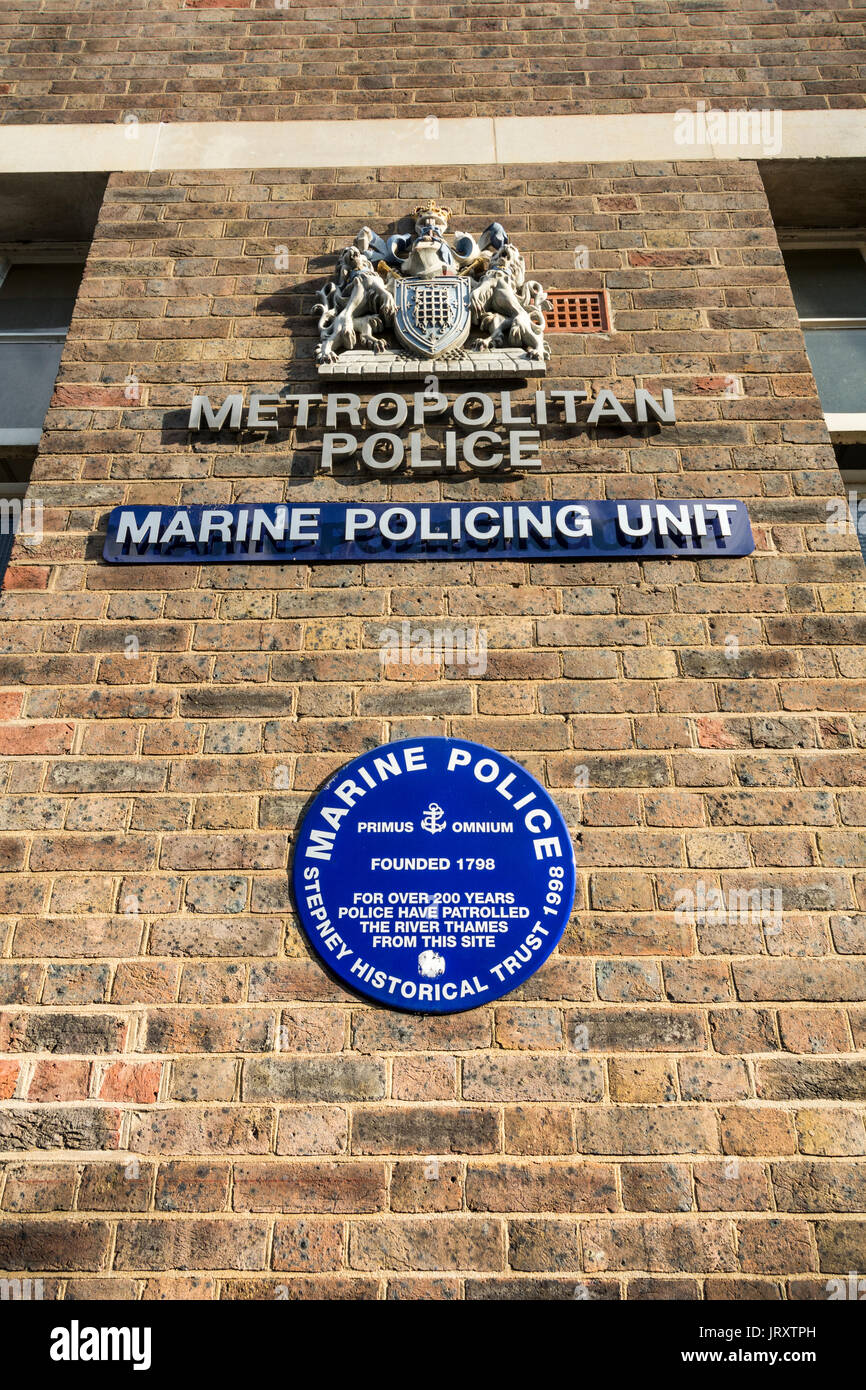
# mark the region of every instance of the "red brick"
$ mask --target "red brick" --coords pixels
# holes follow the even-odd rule
[[[0,753],[11,756],[41,754],[55,754],[67,752],[71,750],[75,726],[70,723],[56,724],[18,725],[10,724],[0,727]]]
[[[98,1093],[101,1100],[146,1103],[154,1102],[157,1098],[162,1070],[162,1063],[136,1063],[116,1062],[108,1066],[101,1080]]]
[[[53,1061],[41,1060],[37,1064],[28,1091],[28,1098],[32,1101],[65,1101],[82,1100],[87,1099],[91,1065],[87,1060],[63,1060]]]
[[[43,590],[47,588],[50,574],[50,569],[46,566],[10,564],[3,577],[2,587],[4,592],[20,590]]]
[[[0,1100],[10,1099],[15,1093],[20,1066],[18,1062],[6,1060],[0,1060]]]

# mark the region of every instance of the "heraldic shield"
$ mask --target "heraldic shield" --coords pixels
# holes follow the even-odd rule
[[[472,286],[468,280],[451,275],[432,278],[408,278],[397,281],[395,290],[396,312],[394,331],[401,344],[412,353],[421,356],[434,356],[462,346],[468,336],[471,325],[470,297]]]

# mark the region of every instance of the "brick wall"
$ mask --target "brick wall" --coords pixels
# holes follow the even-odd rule
[[[87,267],[32,488],[46,502],[47,539],[31,553],[19,545],[2,602],[3,754],[0,1093],[0,1267],[43,1277],[47,1296],[380,1297],[822,1298],[828,1277],[864,1268],[866,949],[863,564],[854,537],[827,532],[826,501],[841,489],[756,168],[716,162],[661,165],[451,170],[113,176]],[[649,437],[549,437],[542,472],[516,480],[322,479],[310,441],[202,436],[194,445],[180,428],[192,389],[313,383],[311,290],[362,220],[380,229],[428,194],[447,200],[470,231],[500,215],[546,287],[609,287],[614,333],[554,338],[549,385],[674,386],[681,424]],[[298,811],[326,775],[361,749],[418,733],[455,733],[517,756],[553,791],[573,832],[579,873],[575,913],[559,951],[525,987],[492,1007],[437,1020],[375,1009],[342,990],[310,953],[291,913],[285,868]],[[689,496],[746,498],[758,544],[752,558],[697,562],[107,568],[99,558],[105,513],[116,504],[328,499]],[[405,617],[482,625],[490,643],[488,674],[474,681],[461,669],[383,672],[377,647],[382,622]],[[684,921],[677,894],[705,889],[782,891],[779,924]],[[591,270],[574,272],[574,242],[589,246]],[[129,373],[140,381],[140,402],[123,399]],[[289,271],[274,267],[279,245],[290,247]]]
[[[572,0],[403,3],[309,4],[304,0],[149,0],[11,1],[0,14],[0,122],[115,122],[132,113],[149,120],[200,120],[502,115],[661,112],[701,99],[722,107],[863,108],[864,6],[853,0],[817,10],[801,0],[747,0],[735,5],[700,0],[591,0],[580,10]]]

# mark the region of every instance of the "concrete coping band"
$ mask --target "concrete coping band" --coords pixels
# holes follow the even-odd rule
[[[0,139],[0,173],[170,171],[175,170],[506,165],[665,161],[833,159],[866,157],[866,111],[761,109],[724,111],[698,101],[694,107],[663,114],[565,116],[397,120],[143,123],[133,115],[116,124],[6,125]]]

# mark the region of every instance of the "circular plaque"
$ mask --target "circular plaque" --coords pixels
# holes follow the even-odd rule
[[[518,763],[484,746],[456,738],[431,737],[393,742],[365,753],[334,774],[309,807],[297,835],[292,873],[294,893],[301,921],[317,953],[350,988],[385,1005],[415,1012],[444,1013],[472,1009],[512,992],[538,969],[560,940],[572,908],[575,886],[574,850],[563,817],[545,788]]]

